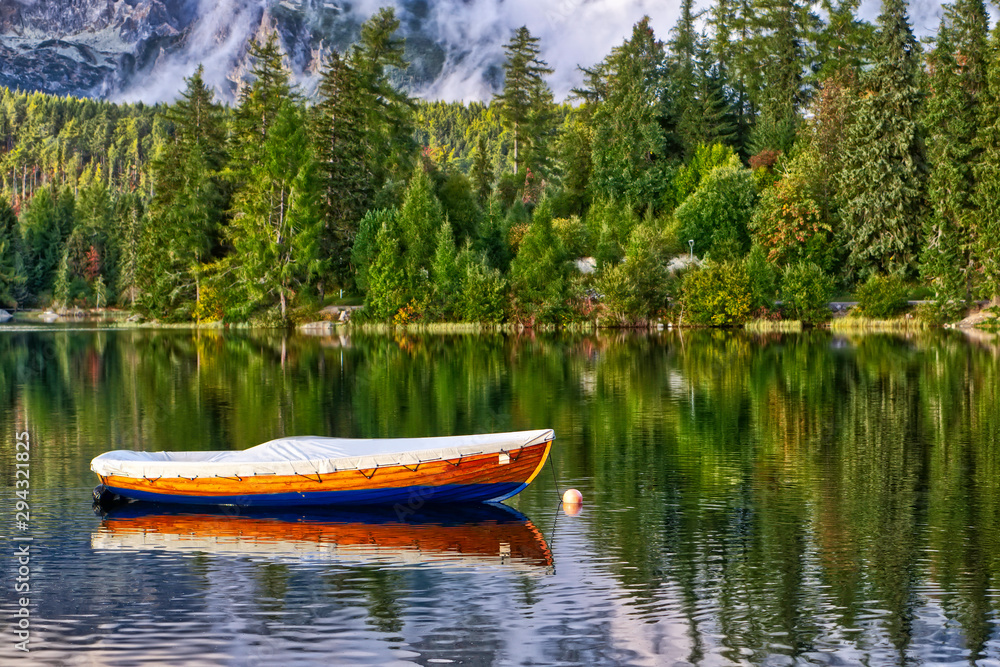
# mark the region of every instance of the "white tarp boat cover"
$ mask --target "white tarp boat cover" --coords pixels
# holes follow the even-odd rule
[[[343,470],[367,470],[385,466],[405,465],[412,466],[429,461],[452,460],[471,455],[507,452],[554,439],[553,429],[446,437],[381,439],[349,439],[307,436],[279,438],[241,451],[153,452],[119,450],[104,453],[91,461],[91,469],[100,476],[116,476],[153,479],[157,478],[246,477],[257,475],[306,475],[325,474]]]

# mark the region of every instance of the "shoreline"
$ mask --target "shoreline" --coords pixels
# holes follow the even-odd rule
[[[719,329],[742,330],[753,334],[800,333],[810,328],[828,330],[834,333],[892,333],[939,329],[975,330],[996,334],[1000,325],[1000,317],[988,311],[982,310],[954,323],[933,323],[908,313],[888,320],[871,319],[850,314],[841,302],[831,302],[832,319],[810,327],[797,320],[749,320],[740,325],[724,327],[658,322],[630,325],[607,325],[596,320],[561,324],[542,323],[530,326],[509,322],[494,324],[462,322],[417,322],[402,324],[379,322],[359,322],[319,319],[303,323],[279,325],[249,322],[162,322],[154,320],[143,321],[138,313],[119,310],[77,310],[58,314],[49,309],[23,309],[10,313],[13,317],[0,324],[0,329],[34,327],[65,329],[77,325],[87,329],[114,330],[147,329],[207,331],[248,330],[276,330],[293,331],[305,336],[341,335],[348,332],[384,335],[397,333],[452,334],[551,332],[643,331],[650,332],[674,330]]]

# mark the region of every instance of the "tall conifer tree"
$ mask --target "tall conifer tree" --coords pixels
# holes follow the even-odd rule
[[[696,68],[697,46],[697,31],[695,23],[697,16],[693,9],[693,0],[682,0],[678,21],[672,32],[672,38],[669,43],[671,92],[677,108],[678,122],[677,133],[684,147],[685,156],[690,157],[698,145],[705,140],[701,135],[701,113]]]
[[[674,109],[667,105],[666,57],[664,44],[655,37],[647,16],[633,27],[632,37],[615,49],[590,76],[590,98],[598,100],[592,118],[594,132],[592,140],[592,190],[596,196],[614,200],[657,205],[671,203],[660,201],[669,188],[670,180],[667,171],[671,163],[681,156],[682,149],[676,135],[676,118]]]
[[[799,122],[799,109],[808,98],[803,73],[811,63],[811,36],[818,24],[818,18],[800,0],[757,0],[754,4],[754,27],[750,47],[761,72],[759,87],[751,92],[760,114],[753,140],[752,152],[768,149],[787,151],[791,148]]]
[[[263,142],[256,147],[260,157],[250,165],[245,184],[233,196],[233,219],[227,230],[234,249],[233,257],[238,281],[237,295],[245,299],[246,310],[240,316],[247,317],[256,307],[268,307],[277,304],[281,320],[286,320],[291,297],[306,280],[318,256],[319,206],[315,162],[306,128],[304,108],[287,98],[270,123]]]
[[[263,43],[254,40],[249,43],[249,55],[253,63],[250,82],[244,83],[239,93],[237,106],[233,114],[230,132],[233,174],[238,182],[257,161],[261,143],[266,140],[267,132],[286,101],[299,98],[291,86],[290,73],[283,64],[283,56],[278,39],[277,30],[270,32]]]
[[[976,209],[972,226],[974,251],[977,257],[983,280],[982,293],[996,303],[1000,303],[1000,239],[1000,24],[991,33],[986,52],[986,87],[979,110],[979,131],[975,147],[980,150],[973,168],[976,182],[973,200]]]
[[[322,230],[319,241],[321,259],[315,266],[317,284],[322,295],[328,277],[341,286],[349,284],[352,275],[350,263],[351,251],[361,218],[379,201],[379,193],[392,179],[401,179],[409,173],[414,150],[412,100],[389,80],[393,72],[404,70],[409,66],[403,56],[404,41],[396,35],[400,24],[391,8],[383,8],[362,25],[361,38],[346,58],[333,52],[326,64],[318,91],[319,101],[313,112],[314,139],[323,193],[321,199]]]
[[[875,60],[871,70],[863,74],[845,149],[845,165],[840,179],[845,201],[843,214],[851,270],[863,276],[874,272],[905,273],[914,268],[924,210],[924,185],[927,169],[924,153],[923,133],[918,120],[922,96],[916,82],[919,59],[918,46],[910,27],[905,0],[884,0]]]
[[[367,149],[370,143],[367,135],[364,91],[359,73],[335,51],[328,61],[319,86],[319,102],[314,108],[315,139],[322,187],[322,205],[323,231],[320,242],[325,272],[329,271],[338,284],[345,285],[350,279],[349,261],[358,223],[371,205],[374,198],[372,183],[372,167],[369,163]],[[321,293],[325,280],[319,279]]]
[[[25,278],[21,273],[17,256],[17,218],[5,198],[0,198],[0,306],[18,306],[16,297],[20,287],[25,283]]]
[[[932,211],[927,220],[921,270],[934,287],[939,303],[949,309],[971,298],[976,269],[971,225],[973,221],[972,196],[974,188],[973,166],[977,159],[976,137],[979,120],[977,114],[985,88],[985,58],[988,29],[988,16],[982,0],[958,0],[955,4],[946,8],[938,34],[936,47],[929,57],[929,94],[927,105],[928,148],[931,170],[928,187],[928,198]]]
[[[231,211],[232,221],[227,228],[227,236],[234,249],[231,260],[237,279],[231,287],[231,298],[239,304],[237,315],[245,319],[256,309],[277,305],[281,321],[287,318],[290,299],[311,272],[316,272],[319,201],[315,158],[307,130],[305,111],[290,84],[290,74],[284,65],[276,33],[272,33],[264,44],[252,43],[250,52],[254,59],[253,80],[241,92],[239,104],[234,113],[233,139],[244,143],[233,147],[237,187],[233,193]]]
[[[365,146],[368,156],[367,166],[371,176],[371,185],[376,195],[389,180],[402,181],[410,176],[415,150],[413,118],[413,102],[405,92],[392,83],[391,77],[394,72],[405,72],[409,65],[404,56],[404,39],[397,35],[400,23],[392,8],[382,8],[362,25],[360,40],[353,47],[348,58],[348,65],[357,73],[365,119]]]
[[[690,158],[700,144],[733,143],[737,135],[733,107],[729,100],[723,61],[715,59],[727,57],[725,53],[712,49],[698,33],[696,23],[701,15],[693,10],[693,0],[683,0],[680,15],[669,44],[669,65],[670,94],[674,101],[677,118],[677,135],[684,148],[685,157]],[[722,25],[721,29],[728,31],[728,27]]]
[[[187,311],[200,296],[199,266],[208,260],[218,240],[228,204],[228,189],[221,176],[226,157],[222,111],[202,77],[203,70],[200,66],[188,80],[180,99],[167,111],[167,118],[173,123],[173,136],[163,145],[151,164],[154,192],[148,208],[149,224],[144,226],[137,271],[129,288],[129,302],[138,294],[144,310],[158,317],[172,317],[179,308],[177,316],[186,315]],[[138,233],[137,220],[131,220],[134,213],[129,213],[129,230]]]
[[[553,72],[539,56],[538,38],[531,35],[526,26],[517,28],[505,48],[506,58],[504,65],[504,90],[495,98],[501,105],[501,112],[504,123],[513,135],[513,151],[514,173],[522,171],[529,158],[536,156],[544,148],[536,144],[544,138],[539,133],[547,134],[551,130],[552,118],[551,113],[552,95],[543,77]]]
[[[751,0],[718,0],[711,10],[708,22],[713,31],[712,51],[719,68],[719,75],[724,85],[731,91],[735,120],[735,133],[734,140],[738,153],[745,158],[749,155],[750,136],[757,117],[757,104],[755,92],[762,86],[762,72],[759,55],[754,47],[754,33],[756,21],[755,3]]]
[[[816,35],[819,67],[817,78],[821,82],[835,75],[845,76],[844,69],[856,70],[868,58],[874,35],[873,26],[857,17],[860,0],[822,0],[821,6],[827,16],[826,22]]]

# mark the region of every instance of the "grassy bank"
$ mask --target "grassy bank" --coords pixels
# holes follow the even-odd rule
[[[869,332],[901,332],[925,330],[934,326],[919,318],[911,316],[905,316],[889,319],[875,319],[857,316],[848,316],[831,320],[829,330],[840,333]]]

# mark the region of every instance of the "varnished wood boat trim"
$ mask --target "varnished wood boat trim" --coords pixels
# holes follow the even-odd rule
[[[344,470],[318,475],[316,479],[302,475],[258,475],[240,478],[224,477],[190,479],[181,477],[150,479],[109,475],[104,478],[104,485],[123,491],[131,490],[150,493],[209,498],[219,496],[250,496],[273,494],[349,491],[361,491],[376,488],[430,487],[441,486],[499,484],[528,484],[538,475],[549,453],[552,440],[523,447],[505,464],[498,463],[501,454],[493,453],[464,456],[456,463],[450,460],[427,461],[414,468],[403,465],[385,466],[371,469],[371,476],[359,470]]]

